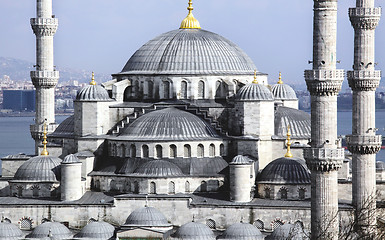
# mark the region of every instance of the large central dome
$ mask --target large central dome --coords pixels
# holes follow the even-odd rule
[[[243,50],[240,49],[237,45],[225,38],[217,34],[207,31],[199,29],[177,29],[163,34],[151,40],[141,47],[128,61],[120,74],[166,74],[223,75],[249,75],[253,73],[256,67],[252,61]]]

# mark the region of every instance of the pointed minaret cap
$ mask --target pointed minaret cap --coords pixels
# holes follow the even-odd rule
[[[281,72],[279,72],[279,81],[276,83],[280,84],[283,84]]]
[[[47,125],[46,121],[44,121],[43,130],[43,149],[41,153],[42,156],[48,156],[49,154],[47,150]]]
[[[189,12],[187,16],[182,22],[180,26],[180,29],[201,29],[201,27],[199,21],[193,16],[192,11],[194,9],[192,6],[192,0],[189,0],[189,4],[188,8],[187,8]]]
[[[252,83],[257,84],[258,84],[257,77],[257,71],[255,68],[254,73],[254,81],[253,79]]]
[[[91,85],[97,85],[97,83],[95,81],[94,72],[92,72],[92,78],[90,84]]]
[[[291,144],[290,140],[291,141],[290,135],[291,137],[290,130],[290,125],[288,125],[287,130],[287,154],[286,152],[285,157],[290,158],[294,157],[293,156],[290,149]]]

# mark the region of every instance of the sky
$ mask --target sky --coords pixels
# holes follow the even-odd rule
[[[53,0],[53,12],[59,20],[59,28],[55,36],[55,65],[59,67],[67,67],[77,69],[83,69],[100,73],[112,74],[120,72],[132,54],[145,43],[160,34],[179,28],[181,21],[187,16],[187,0],[58,0]],[[240,46],[252,59],[260,72],[269,74],[269,83],[277,81],[279,71],[282,71],[283,80],[289,83],[304,83],[303,71],[312,68],[308,61],[312,59],[313,0],[194,0],[194,15],[199,21],[203,29],[222,35]],[[0,0],[0,56],[16,58],[35,62],[35,39],[29,23],[29,19],[35,17],[36,0]],[[338,34],[337,59],[342,62],[336,66],[341,69],[351,70],[353,59],[353,39],[354,33],[348,18],[348,8],[355,6],[355,0],[340,0],[338,14]],[[385,23],[383,18],[376,30],[376,55],[377,69],[385,69]]]

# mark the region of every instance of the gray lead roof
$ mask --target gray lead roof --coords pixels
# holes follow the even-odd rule
[[[194,222],[190,222],[181,226],[173,235],[175,239],[186,240],[215,240],[215,236],[212,230],[206,225],[201,223]]]
[[[51,156],[36,156],[23,163],[18,169],[15,174],[14,180],[21,181],[45,181],[54,182],[60,180],[60,167],[61,159]]]
[[[48,237],[49,234],[52,234],[52,237],[54,237],[54,239],[68,239],[72,238],[72,234],[67,227],[66,227],[62,224],[58,222],[46,222],[39,225],[28,235],[27,234],[27,238],[35,238],[39,239]]]
[[[280,106],[275,110],[275,136],[278,136],[280,138],[286,139],[287,131],[287,126],[290,125],[291,137],[293,139],[311,139],[311,121],[310,114],[300,110],[292,108]]]
[[[239,222],[241,223],[237,223],[233,224],[227,228],[221,236],[216,239],[236,240],[262,240],[265,238],[264,237],[260,231],[254,226],[248,223],[247,223]]]
[[[11,223],[4,222],[0,222],[0,239],[9,240],[16,240],[21,238],[23,233],[22,232],[17,226]]]
[[[244,51],[239,48],[236,44],[217,34],[207,31],[199,29],[179,29],[162,34],[149,41],[138,50],[134,54],[127,62],[120,74],[179,74],[214,75],[252,75],[256,68],[254,64]]]
[[[144,207],[135,210],[129,215],[124,225],[125,226],[140,227],[170,227],[171,225],[167,220],[165,216],[158,210],[152,207]]]

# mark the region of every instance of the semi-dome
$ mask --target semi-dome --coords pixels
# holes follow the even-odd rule
[[[61,159],[56,157],[50,156],[37,156],[32,158],[25,162],[19,167],[14,176],[14,180],[31,181],[46,181],[51,182],[60,181],[60,169]]]
[[[241,101],[270,101],[274,100],[271,91],[265,86],[261,84],[256,83],[252,83],[244,86],[240,89],[236,95],[236,100]]]
[[[179,176],[183,175],[182,171],[179,167],[172,163],[167,161],[161,160],[154,160],[143,164],[134,171],[135,174],[144,176],[165,177],[175,176]]]
[[[68,164],[75,163],[79,163],[80,161],[77,156],[73,154],[70,154],[66,156],[62,162],[62,164]]]
[[[144,207],[136,210],[131,213],[128,217],[124,225],[126,226],[130,226],[153,227],[168,227],[172,225],[167,221],[167,220],[165,216],[158,210],[152,207]]]
[[[257,178],[257,182],[260,183],[286,184],[311,184],[310,172],[306,165],[305,161],[299,158],[293,158],[283,157],[275,160],[271,162],[258,174]]]
[[[311,119],[310,114],[300,110],[292,108],[280,106],[276,108],[274,122],[275,126],[274,130],[275,132],[275,136],[286,139],[286,135],[288,130],[286,126],[290,125],[291,139],[311,139]]]
[[[274,230],[272,234],[265,238],[267,240],[277,240],[288,239],[299,240],[308,239],[308,238],[303,229],[299,224],[285,224],[278,227]]]
[[[185,111],[174,108],[171,107],[151,112],[140,117],[127,126],[119,136],[124,140],[129,140],[140,141],[144,140],[149,141],[158,141],[167,140],[171,141],[198,140],[205,140],[219,137],[215,130],[206,122],[197,116]]]
[[[236,223],[228,227],[221,236],[216,239],[238,240],[262,240],[265,238],[264,237],[260,231],[254,226],[248,223],[244,223],[243,222],[239,223]]]
[[[279,84],[274,84],[272,87],[272,92],[274,99],[279,100],[297,100],[297,97],[295,92],[293,88],[286,84],[282,83],[283,84],[277,83]]]
[[[77,92],[76,99],[78,101],[109,101],[111,100],[108,93],[106,89],[101,86],[97,85],[89,85],[85,87],[84,87]]]
[[[251,75],[256,68],[254,64],[244,51],[235,44],[220,35],[200,29],[190,29],[179,29],[165,33],[149,41],[133,54],[124,67],[120,74],[132,75],[143,74],[164,74],[209,75]]]
[[[235,156],[229,164],[236,165],[250,165],[251,163],[250,159],[247,157],[242,155],[238,155],[236,156]]]
[[[109,239],[113,239],[115,231],[115,227],[108,223],[101,221],[97,221],[95,222],[91,222],[84,227],[81,231],[74,236],[75,239],[105,239],[103,240]]]
[[[58,222],[46,222],[39,225],[28,235],[27,234],[27,238],[36,238],[40,239],[41,238],[45,239],[46,237],[51,236],[55,239],[70,239],[72,238],[72,234],[67,227],[66,227],[62,224]]]
[[[11,223],[5,222],[1,221],[3,222],[0,222],[0,239],[7,240],[14,240],[21,239],[21,238],[23,234],[21,230],[15,225]]]
[[[176,231],[174,235],[173,234],[174,239],[193,240],[215,240],[215,236],[212,230],[206,225],[201,223],[194,222],[190,222],[183,225]]]
[[[49,134],[49,137],[73,137],[74,135],[74,115],[71,115],[62,122],[59,125],[55,130],[53,133]]]

